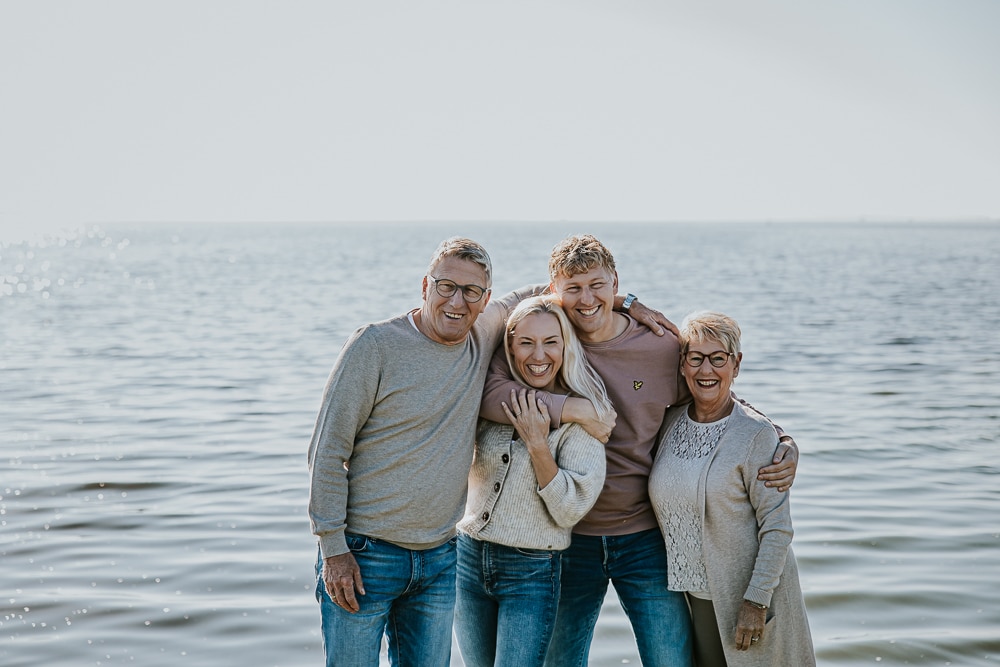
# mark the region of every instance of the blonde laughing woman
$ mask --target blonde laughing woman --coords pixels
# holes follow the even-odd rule
[[[591,401],[610,430],[616,418],[602,381],[590,365],[566,315],[551,297],[534,297],[519,304],[508,318],[503,345],[511,370],[524,389],[513,392],[503,407],[511,425],[479,420],[466,514],[458,526],[458,579],[455,630],[464,661],[468,667],[541,667],[551,638],[560,591],[561,552],[570,545],[572,527],[591,509],[604,484],[606,465],[604,445],[576,423],[567,423],[551,431],[547,406],[535,397],[535,390],[580,396]]]

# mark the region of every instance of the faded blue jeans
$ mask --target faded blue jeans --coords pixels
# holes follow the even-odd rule
[[[665,543],[659,529],[653,529],[629,535],[617,536],[586,536],[574,534],[570,548],[563,552],[561,594],[555,630],[545,662],[546,667],[586,667],[590,645],[609,581],[613,585],[634,632],[642,664],[647,667],[689,667],[693,664],[691,622],[684,593],[668,590]]]
[[[458,577],[455,631],[466,667],[542,667],[555,621],[560,587],[560,552],[517,548],[482,541],[460,534],[458,538]]]
[[[347,543],[360,568],[366,594],[356,596],[361,609],[356,613],[350,613],[333,603],[326,590],[322,577],[322,557],[318,557],[316,595],[321,607],[323,641],[327,667],[377,667],[383,634],[388,636],[389,658],[392,665],[400,667],[447,667],[450,663],[455,596],[456,539],[438,547],[425,550],[410,550],[386,542],[348,534]]]

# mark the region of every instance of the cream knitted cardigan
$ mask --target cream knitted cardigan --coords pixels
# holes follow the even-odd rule
[[[481,419],[477,431],[474,459],[469,478],[469,493],[465,515],[458,525],[459,531],[475,539],[516,547],[546,550],[564,550],[570,545],[572,527],[593,507],[604,484],[606,463],[604,446],[576,423],[568,423],[550,432],[547,442],[560,471],[544,488],[539,489],[526,447],[512,426]]]

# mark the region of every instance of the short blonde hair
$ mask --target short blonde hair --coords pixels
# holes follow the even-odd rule
[[[474,262],[484,269],[487,283],[486,288],[492,287],[492,269],[490,257],[482,245],[470,239],[461,237],[452,237],[441,242],[432,256],[428,269],[428,275],[432,274],[440,262],[449,257],[453,257]]]
[[[577,235],[568,237],[557,244],[551,251],[549,263],[550,280],[554,282],[557,277],[561,275],[569,277],[588,272],[596,267],[602,267],[610,273],[615,274],[615,263],[612,252],[595,237],[591,235]]]
[[[721,313],[710,311],[697,311],[685,317],[680,327],[681,348],[682,354],[687,352],[692,342],[703,342],[707,340],[715,340],[721,343],[727,352],[738,355],[741,351],[741,331],[739,325],[733,318]]]
[[[523,385],[528,385],[515,366],[511,346],[513,334],[517,324],[530,315],[544,313],[552,314],[558,321],[564,343],[563,348],[562,364],[559,373],[562,384],[576,395],[591,401],[600,418],[612,413],[613,408],[602,379],[587,361],[584,350],[568,318],[555,297],[550,295],[531,297],[519,303],[509,315],[506,326],[504,345],[506,356],[514,378]]]

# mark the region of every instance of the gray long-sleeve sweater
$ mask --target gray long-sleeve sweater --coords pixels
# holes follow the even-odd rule
[[[405,315],[359,328],[346,342],[329,376],[308,454],[311,479],[309,517],[324,558],[348,552],[344,532],[359,534],[412,549],[434,548],[452,538],[465,505],[468,473],[472,462],[476,420],[487,366],[500,337],[509,307],[495,300],[479,317],[468,338],[462,344],[446,345],[434,342],[416,330]]]

